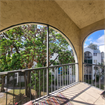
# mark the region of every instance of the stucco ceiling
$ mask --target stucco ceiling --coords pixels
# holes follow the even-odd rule
[[[85,27],[96,22],[105,18],[105,0],[55,0],[56,2],[62,9],[70,18],[80,29]]]

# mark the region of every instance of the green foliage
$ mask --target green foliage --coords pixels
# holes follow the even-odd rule
[[[103,89],[104,91],[104,84],[100,84],[100,89]],[[99,84],[95,87],[99,88]]]
[[[61,51],[63,52],[59,52],[59,61],[61,64],[65,64],[74,62],[74,57],[72,56],[70,51]]]
[[[90,48],[94,50],[98,50],[98,45],[91,43],[89,43],[91,44],[87,47]]]
[[[37,63],[36,67],[42,67],[46,66],[46,52],[47,32],[47,28],[46,26],[32,25],[28,24],[30,25],[25,25],[13,28],[6,31],[0,34],[0,72],[14,70],[30,68],[32,68],[32,67],[35,61]],[[68,45],[69,45],[65,38],[63,38],[61,34],[54,30],[55,29],[50,28],[49,31],[50,32],[49,37],[49,57],[51,58],[53,53],[58,53],[59,57],[58,55],[59,62],[54,61],[53,59],[53,65],[60,64],[62,64],[74,62],[74,58],[71,54],[71,53],[68,49]],[[35,90],[34,80],[36,76],[36,78],[37,84],[39,81],[39,77],[38,75],[39,71],[35,72],[37,73],[31,73],[32,86],[33,86]],[[43,73],[41,69],[40,71],[40,76],[42,80],[43,78]],[[49,78],[49,85],[51,82],[51,78]],[[38,83],[37,85],[37,89],[39,87]],[[50,62],[50,64],[52,63],[51,59]],[[30,87],[31,87],[29,83],[28,85]],[[49,75],[51,75],[50,73]],[[42,87],[41,88],[42,90]]]
[[[2,33],[1,32],[0,39],[0,71],[8,71],[18,69],[16,70],[20,69],[31,68],[32,66],[34,61],[37,62],[38,65],[36,66],[42,67],[46,62],[45,58],[44,60],[46,53],[46,43],[45,39],[46,33],[46,29],[44,30],[45,27],[43,27],[39,30],[37,27],[37,25],[22,25],[24,26],[16,27],[14,28],[9,30]],[[39,61],[40,63],[40,64],[38,63]],[[41,30],[43,29],[44,31]]]
[[[47,30],[46,26],[30,25],[24,25],[22,26],[16,27],[8,30],[0,34],[0,70],[1,72],[5,71],[16,70],[20,69],[31,68],[33,64],[34,61],[37,62],[37,66],[35,67],[41,67],[46,66],[46,40]],[[50,28],[49,30],[50,34],[49,43],[49,48],[50,54],[49,52],[49,57],[53,57],[50,55],[53,53],[58,53],[59,55],[59,63],[69,63],[74,62],[74,59],[69,50],[67,50],[69,45],[67,41],[63,38],[61,34],[54,30],[55,29]],[[55,64],[57,63],[55,62],[54,62]],[[50,62],[51,64],[51,61]]]

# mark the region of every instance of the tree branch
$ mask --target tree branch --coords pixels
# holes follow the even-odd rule
[[[54,63],[57,58],[59,55],[54,59],[53,63],[52,61],[50,65]]]
[[[17,47],[13,42],[13,46],[18,54],[19,54],[19,52]],[[4,35],[11,40],[15,40],[10,38],[9,38],[7,34],[3,32]]]

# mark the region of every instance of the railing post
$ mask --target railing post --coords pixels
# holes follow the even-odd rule
[[[79,75],[78,68],[78,64],[75,64],[75,82],[78,82],[79,80]]]
[[[7,80],[6,87],[6,105],[7,105],[7,101],[8,97],[7,99],[8,95],[7,97],[8,87],[8,74],[5,76],[7,76]]]
[[[93,64],[92,66],[91,77],[91,84],[93,87]]]
[[[100,76],[101,78],[100,74],[101,75],[100,71],[101,73],[100,68],[99,66],[99,87],[101,90],[101,83]]]
[[[26,78],[26,72],[24,72],[24,76],[25,88],[25,96],[27,96],[26,92],[27,88],[26,90],[27,87]],[[21,83],[21,80],[20,81]]]
[[[30,94],[30,101],[31,99],[31,71],[29,72],[30,74],[30,82],[29,80],[30,84],[30,90],[29,88]]]
[[[87,81],[89,85],[89,64],[87,67],[88,77],[88,81]]]
[[[47,24],[47,95],[49,95],[49,26]]]
[[[105,90],[105,65],[104,67],[104,92]]]
[[[13,105],[14,105],[14,88],[15,90],[14,86],[15,88],[15,78],[14,80],[15,76],[15,73],[13,73]]]
[[[22,86],[21,81],[21,72],[19,72],[19,88],[20,86],[19,90],[19,93],[20,97],[19,95],[20,103],[21,105],[21,84]],[[26,93],[26,88],[25,91]]]

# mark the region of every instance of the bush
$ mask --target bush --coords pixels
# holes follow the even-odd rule
[[[87,80],[84,82],[91,84],[92,82],[92,80]]]
[[[96,82],[100,81],[99,80],[99,75],[96,75]]]
[[[102,83],[100,86],[100,89],[104,89],[104,85]],[[99,84],[95,87],[98,87],[99,89]]]

